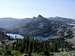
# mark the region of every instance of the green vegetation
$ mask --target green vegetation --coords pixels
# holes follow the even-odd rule
[[[42,53],[42,55],[49,56],[50,55],[54,55],[49,53],[52,52],[56,52],[67,51],[71,51],[72,50],[72,46],[73,45],[69,44],[70,43],[66,41],[66,39],[74,37],[73,36],[72,33],[73,35],[72,31],[70,31],[68,32],[70,33],[66,32],[67,35],[66,36],[64,32],[60,32],[59,38],[52,39],[47,41],[41,41],[35,40],[34,41],[33,36],[28,36],[26,37],[22,40],[17,40],[17,42],[13,44],[13,47],[14,45],[13,50],[16,50],[20,52],[20,53],[24,53],[30,55],[28,56],[32,56],[32,53],[37,53],[38,54]],[[18,52],[17,56],[19,54]],[[14,46],[15,45],[16,43],[16,46]],[[66,53],[65,55],[67,55]],[[32,38],[32,39],[31,40],[31,38]],[[61,49],[61,50],[60,51],[60,49]],[[65,49],[65,50],[64,51],[64,49]]]
[[[43,41],[35,40],[33,35],[25,36],[25,38],[23,39],[17,39],[16,42],[13,43],[8,45],[4,45],[4,41],[2,47],[0,49],[0,55],[3,56],[22,56],[24,54],[28,54],[28,56],[36,56],[34,55],[39,56],[53,56],[54,55],[54,52],[59,52],[63,51],[61,52],[65,51],[69,51],[73,50],[72,45],[72,44],[65,40],[70,39],[73,37],[73,34],[71,30],[70,29],[67,31],[62,31],[58,32],[58,34],[59,38],[50,39],[46,41]],[[65,55],[61,55],[64,56],[68,56],[68,54],[63,54]],[[52,51],[53,53],[51,53]]]
[[[0,49],[0,56],[21,56],[23,54],[18,51],[9,49]]]

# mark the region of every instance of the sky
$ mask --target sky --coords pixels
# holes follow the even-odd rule
[[[58,16],[62,17],[71,18],[75,19],[75,0],[0,0],[0,18],[5,17],[21,18],[31,18],[35,16],[38,16],[40,14],[45,17],[53,17]]]

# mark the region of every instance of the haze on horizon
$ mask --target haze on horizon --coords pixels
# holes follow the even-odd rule
[[[36,16],[40,14],[44,16],[45,17],[53,17],[58,16],[62,17],[71,18],[75,19],[75,0],[0,0],[0,18],[5,17],[21,18],[28,18],[26,17],[30,18]]]

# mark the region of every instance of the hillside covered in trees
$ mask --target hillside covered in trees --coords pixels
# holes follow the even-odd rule
[[[75,22],[75,20],[67,18],[59,17],[54,17],[46,18],[40,15],[37,16],[39,17],[28,18],[19,20],[17,19],[13,19],[9,20],[9,18],[0,19],[1,20],[0,23],[1,23],[0,26],[0,44],[1,42],[0,47],[1,48],[0,51],[1,49],[0,55],[3,56],[1,55],[7,56],[5,55],[10,56],[10,55],[14,56],[13,55],[17,56],[18,54],[18,56],[24,54],[28,54],[28,56],[32,56],[34,52],[35,53],[36,53],[40,55],[41,52],[43,56],[44,55],[47,56],[51,55],[50,52],[59,52],[63,51],[62,52],[66,51],[67,52],[75,50],[74,45],[74,44],[67,40],[73,39],[71,38],[74,38],[74,34],[75,34],[73,30]],[[12,35],[12,36],[10,35],[11,33]],[[21,36],[23,38],[20,38]],[[18,36],[19,38],[17,38]]]

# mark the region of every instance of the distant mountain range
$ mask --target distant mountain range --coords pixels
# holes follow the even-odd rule
[[[43,16],[39,15],[38,17],[28,18],[21,19],[11,18],[0,18],[0,28],[10,29],[9,28],[11,29],[21,26],[26,23],[35,21],[39,22],[37,21],[42,21],[43,19],[43,21],[47,20],[51,21],[49,20],[58,21],[66,22],[70,23],[74,21],[73,19],[64,18],[60,17],[56,17],[44,18]]]
[[[71,24],[74,22],[75,22],[75,20],[73,19],[66,18],[60,17],[54,17],[46,18],[40,15],[37,16],[39,17],[27,18],[23,19],[9,18],[0,18],[0,26],[1,30],[2,28],[6,30],[7,32],[11,33],[15,33],[23,35],[36,35],[34,36],[40,35],[41,37],[41,35],[45,37],[45,36],[49,36],[51,34],[52,35],[56,35],[56,32],[62,28],[62,26],[67,27],[72,27],[68,25]]]
[[[22,20],[13,18],[0,18],[0,28],[3,28],[9,30],[16,28],[23,25],[25,22],[28,22],[28,18],[26,21],[26,19]]]

